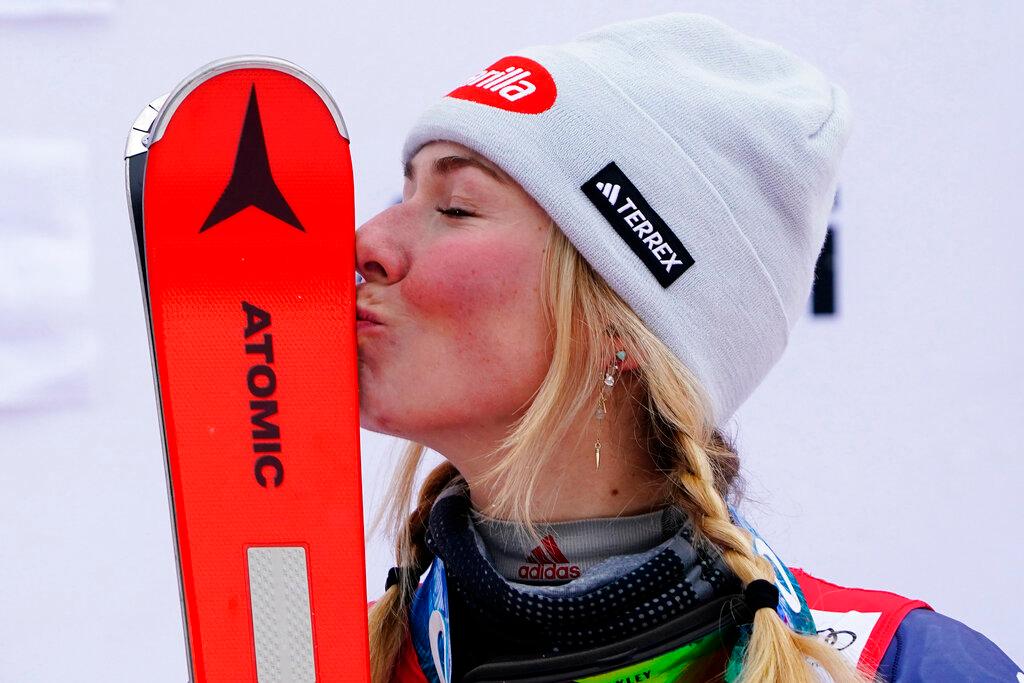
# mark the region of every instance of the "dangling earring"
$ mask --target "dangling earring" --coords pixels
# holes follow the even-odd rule
[[[599,395],[598,404],[595,414],[596,420],[603,420],[607,412],[606,400],[619,374],[620,368],[620,363],[626,359],[626,353],[623,349],[615,353],[615,359],[606,371],[603,382],[604,384]],[[595,457],[596,465],[595,469],[599,469],[601,444],[598,439],[595,443]]]

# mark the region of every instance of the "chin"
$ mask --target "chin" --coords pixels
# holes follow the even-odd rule
[[[401,424],[390,414],[383,414],[378,411],[374,411],[371,406],[360,403],[360,427],[369,431],[385,435],[394,436],[400,438],[407,438]]]

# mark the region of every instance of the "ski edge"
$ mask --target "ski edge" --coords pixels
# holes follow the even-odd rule
[[[178,586],[180,615],[185,648],[184,653],[189,683],[196,682],[192,659],[192,646],[188,622],[185,589],[182,576],[182,558],[176,531],[178,527],[175,507],[167,440],[163,418],[162,398],[153,330],[145,257],[143,198],[145,172],[148,155],[149,136],[154,122],[170,93],[157,97],[145,107],[136,118],[129,133],[124,154],[129,218],[142,292],[143,306],[145,314],[155,397],[161,440],[172,544],[174,550],[176,582]]]

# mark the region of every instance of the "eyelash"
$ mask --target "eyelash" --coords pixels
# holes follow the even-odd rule
[[[444,209],[440,207],[436,207],[437,212],[455,219],[474,217],[475,214],[457,207],[451,207]],[[455,215],[454,212],[461,212],[462,215]]]

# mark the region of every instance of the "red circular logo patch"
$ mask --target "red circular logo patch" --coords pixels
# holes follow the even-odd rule
[[[518,113],[537,114],[548,110],[556,100],[557,91],[553,78],[543,66],[535,61],[521,56],[507,56],[469,78],[465,83],[448,94],[448,96],[471,101]]]

